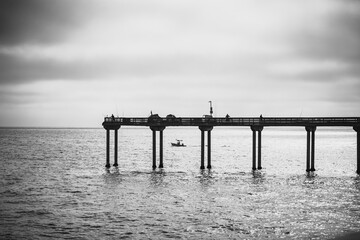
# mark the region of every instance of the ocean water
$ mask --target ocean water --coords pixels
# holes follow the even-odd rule
[[[196,128],[167,128],[164,132],[164,169],[152,170],[152,132],[147,128],[124,128],[119,129],[119,167],[105,168],[105,129],[0,129],[0,239],[199,239],[330,239],[343,233],[360,230],[360,179],[356,172],[356,133],[350,128],[320,128],[316,131],[315,174],[306,174],[306,131],[302,128],[265,128],[262,133],[262,171],[252,171],[252,131],[248,128],[215,128],[212,132],[212,169],[200,170],[200,131]],[[171,147],[169,143],[181,138],[187,146],[183,148]],[[113,131],[111,134],[111,163],[113,163]]]

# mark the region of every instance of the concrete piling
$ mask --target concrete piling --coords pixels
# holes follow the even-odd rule
[[[261,169],[262,169],[261,160],[261,141],[262,141],[261,137],[261,133],[263,129],[263,126],[258,125],[254,125],[250,127],[252,131],[252,170]],[[256,132],[258,132],[258,142],[256,139]],[[256,168],[256,159],[258,159],[258,165]],[[256,143],[258,143],[258,145],[256,148]],[[257,155],[258,153],[258,156],[255,155]],[[257,154],[255,153],[257,152]],[[257,148],[257,151],[256,150]]]
[[[159,168],[163,168],[163,131],[165,128],[165,126],[151,126],[150,128],[152,131],[152,143],[153,141],[152,148],[152,168],[155,169],[156,169],[157,165],[156,164],[156,157],[157,159],[156,152],[156,132],[160,132],[159,141],[159,157],[160,161],[159,164]]]
[[[201,129],[201,164],[200,169],[205,169],[204,162],[204,155],[205,145],[204,147],[205,143],[205,139],[203,138],[205,138],[204,134],[205,136],[205,131],[202,131]]]
[[[113,125],[115,126],[111,126],[105,127],[106,131],[106,163],[105,167],[108,168],[110,168],[110,130],[114,130],[115,131],[114,136],[114,162],[113,166],[118,166],[118,130],[120,127],[120,125]]]
[[[311,171],[315,171],[315,136],[316,126],[306,126],[305,128],[307,132],[307,145],[306,164],[306,170],[307,172]]]
[[[201,162],[200,169],[205,169],[205,147],[205,132],[207,132],[207,147],[208,145],[207,154],[207,168],[210,169],[212,168],[211,163],[211,131],[213,128],[213,126],[199,126],[199,128],[201,132]]]
[[[115,129],[114,132],[115,132],[114,136],[115,134],[114,139],[115,139],[114,142],[114,162],[113,166],[117,167],[118,165],[118,129]]]
[[[108,168],[110,168],[110,130],[107,129],[106,132],[106,163],[105,167]]]
[[[152,148],[152,162],[153,160],[152,167],[154,169],[156,169],[156,131],[154,130],[152,130],[152,143],[153,141]]]
[[[160,150],[159,148],[160,155],[160,159],[159,168],[163,168],[163,130],[159,131],[160,133],[160,141],[159,139],[160,143],[159,143],[160,145]]]
[[[306,147],[307,151],[306,154],[306,171],[309,172],[310,170],[310,138],[311,140],[310,135],[310,131],[307,131],[307,143]]]
[[[262,141],[261,138],[261,134],[262,130],[259,130],[258,133],[258,169],[260,170],[262,169],[261,162],[261,145]]]
[[[208,157],[207,161],[208,159],[207,168],[210,169],[211,169],[211,130],[210,130],[206,133],[208,133]]]
[[[352,128],[357,132],[357,148],[356,146],[357,152],[357,168],[356,173],[360,174],[360,132],[359,134],[360,130],[360,125],[356,125]]]
[[[253,130],[252,128],[253,133],[252,142],[252,168],[254,170],[256,170],[256,130]]]

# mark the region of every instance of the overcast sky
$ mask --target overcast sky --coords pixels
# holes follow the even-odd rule
[[[209,99],[213,102],[215,116],[275,116],[360,116],[360,1],[352,0],[261,0],[197,0],[166,0],[160,1],[138,0],[60,0],[0,0],[0,126],[100,127],[105,115],[146,117],[152,112],[164,116],[171,113],[177,116],[201,116],[209,111]]]

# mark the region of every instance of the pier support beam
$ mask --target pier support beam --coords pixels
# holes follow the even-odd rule
[[[252,151],[253,153],[252,158],[253,156],[252,161],[252,169],[255,170],[256,170],[256,131],[252,129],[253,133],[253,140]]]
[[[108,168],[110,168],[110,130],[108,129],[106,129],[106,163],[105,167]]]
[[[104,128],[106,129],[106,163],[105,167],[108,168],[110,168],[110,130],[114,130],[114,162],[113,166],[118,166],[118,130],[120,127],[120,125],[115,125]]]
[[[309,172],[310,170],[310,138],[311,140],[310,135],[310,131],[307,130],[307,145],[306,150],[307,148],[306,157],[306,171]]]
[[[158,131],[160,132],[159,147],[160,148],[159,151],[160,156],[159,168],[163,168],[163,131],[165,128],[165,126],[151,126],[150,128],[152,131],[152,140],[153,144],[152,155],[152,168],[155,169],[156,169],[156,132]]]
[[[114,162],[113,166],[117,167],[118,165],[118,129],[115,129],[114,132],[114,140],[115,138],[114,143]]]
[[[307,172],[311,171],[315,171],[315,136],[316,126],[306,126],[305,128],[307,132],[307,143],[306,166],[306,170]]]
[[[261,139],[261,135],[262,129],[258,131],[258,169],[260,170],[262,169],[261,162],[261,144],[262,140]]]
[[[152,139],[153,145],[152,143],[153,147],[152,151],[153,159],[152,168],[155,169],[156,169],[156,131],[153,130],[152,133]]]
[[[261,162],[261,133],[263,129],[263,126],[251,126],[251,130],[253,131],[253,141],[252,150],[253,154],[252,161],[252,168],[253,170],[260,169],[258,170],[262,169]],[[257,148],[258,156],[258,166],[256,169],[256,130],[258,133],[258,150]]]
[[[360,174],[360,132],[359,134],[360,130],[360,125],[357,125],[352,128],[357,132],[357,168],[356,173],[359,174]]]
[[[160,133],[160,151],[159,149],[160,155],[160,159],[159,168],[163,168],[163,130],[161,130]]]
[[[208,133],[208,143],[207,141],[208,145],[208,157],[207,161],[208,159],[207,168],[210,169],[211,169],[211,130],[209,130]]]
[[[211,169],[211,131],[213,128],[213,126],[199,126],[199,128],[201,131],[201,164],[200,169],[205,169],[204,163],[205,151],[205,130],[207,133],[207,143],[208,147],[207,156],[207,168],[210,169]]]
[[[204,159],[205,143],[205,131],[201,131],[201,164],[200,169],[205,169],[204,163]]]

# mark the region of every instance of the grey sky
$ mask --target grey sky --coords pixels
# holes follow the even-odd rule
[[[216,116],[257,116],[261,114],[268,116],[360,116],[360,40],[360,2],[349,0],[290,1],[286,0],[194,1],[131,1],[99,0],[85,1],[5,0],[0,2],[0,116],[0,126],[100,126],[103,116],[113,114],[121,116],[148,116],[151,110],[163,116],[170,113],[180,116],[200,116],[208,112],[208,101],[213,100]]]

